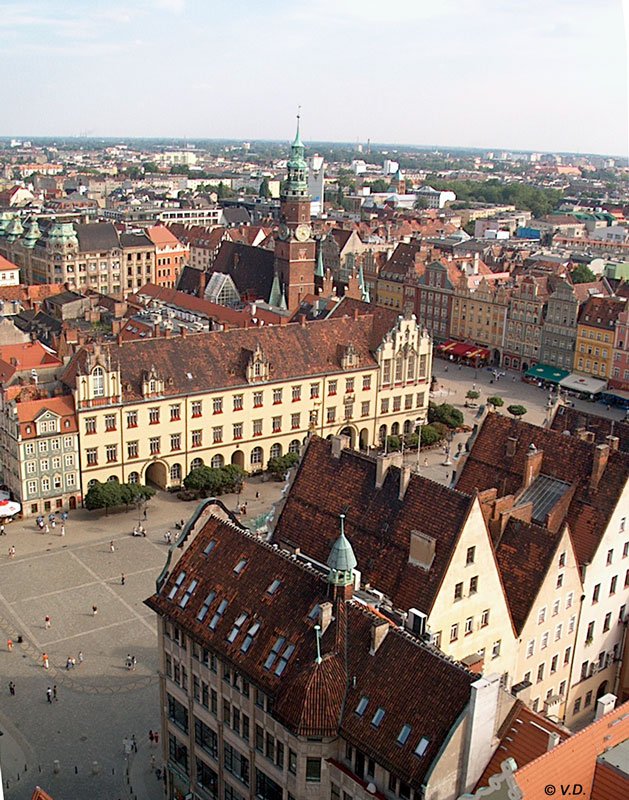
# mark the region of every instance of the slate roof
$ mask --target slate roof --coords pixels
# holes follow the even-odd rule
[[[376,489],[376,459],[350,450],[342,450],[339,460],[333,456],[330,442],[312,436],[273,534],[273,541],[298,547],[309,557],[324,564],[338,535],[339,513],[345,513],[345,531],[354,549],[363,583],[369,583],[392,600],[394,607],[405,610],[415,607],[427,614],[431,609],[460,533],[475,498],[415,475],[411,476],[403,501],[399,499],[400,470],[396,467],[388,469],[382,488]],[[419,531],[436,539],[435,557],[429,571],[409,563],[411,530]]]
[[[378,620],[362,603],[335,601],[334,618],[321,638],[322,662],[317,666],[313,608],[328,599],[329,585],[325,577],[230,523],[211,516],[183,553],[160,590],[145,602],[150,608],[172,620],[198,642],[225,660],[271,697],[279,719],[292,730],[309,731],[313,735],[340,733],[362,751],[418,788],[469,703],[471,685],[477,676],[403,632],[391,627],[375,654],[370,656],[372,623]],[[277,675],[276,661],[264,668],[279,637],[285,638],[278,652],[288,644],[295,646],[282,674]],[[209,626],[222,600],[229,602],[213,631]],[[242,652],[247,632],[254,623],[260,624],[248,649]],[[403,724],[411,725],[411,733],[403,746],[396,743]],[[380,726],[372,726],[373,713],[381,706],[385,712]],[[413,753],[423,736],[428,740],[426,751],[421,757]],[[231,642],[227,639],[244,612],[248,615]],[[369,698],[362,717],[354,712],[361,697]],[[184,608],[181,602],[193,579],[198,582]],[[205,617],[202,608],[208,598],[212,598]],[[270,594],[269,589],[276,579],[280,585]],[[241,561],[247,562],[238,573],[234,569]],[[211,541],[216,542],[207,555],[203,554]],[[321,707],[323,699],[330,703],[329,709]]]
[[[406,274],[408,269],[415,266],[415,256],[420,250],[421,245],[418,241],[417,243],[399,243],[389,259],[382,267],[380,273],[380,277],[386,280],[392,277],[395,279],[403,278]]]
[[[629,452],[629,422],[614,420],[591,413],[587,413],[568,406],[559,406],[551,424],[551,429],[560,432],[568,431],[573,435],[581,428],[594,433],[596,444],[606,443],[606,436],[613,435],[619,437],[619,448],[624,452]]]
[[[198,296],[205,277],[204,273],[200,270],[187,265],[185,265],[181,271],[176,286],[176,290],[189,294]]]
[[[613,330],[619,314],[626,306],[626,302],[619,299],[608,297],[590,297],[581,308],[578,319],[578,324],[605,330]]]
[[[561,538],[559,534],[553,535],[547,528],[525,522],[511,517],[508,522],[496,549],[496,557],[509,608],[516,632],[520,635],[549,568]]]
[[[232,277],[240,295],[248,294],[254,299],[262,299],[267,301],[270,295],[274,272],[274,254],[264,248],[252,246],[237,242],[223,241],[212,266],[212,271],[227,273]]]
[[[222,215],[225,222],[229,225],[246,225],[251,223],[251,217],[246,208],[236,206],[238,207],[222,207]]]
[[[374,368],[376,362],[372,352],[377,344],[373,342],[373,320],[369,315],[355,320],[351,318],[315,321],[303,325],[293,324],[201,333],[167,339],[162,338],[102,345],[102,352],[106,359],[110,354],[112,365],[120,365],[124,403],[142,399],[141,391],[143,375],[154,367],[166,380],[164,394],[168,396],[247,386],[246,367],[257,345],[270,361],[270,381],[278,381],[326,375],[333,371],[340,371],[340,357],[343,346],[353,345],[358,355],[359,369]],[[73,356],[61,379],[68,385],[73,387],[78,371],[86,365],[89,348],[84,346]]]
[[[518,699],[505,719],[498,732],[499,744],[491,759],[477,783],[476,788],[489,786],[489,777],[501,773],[501,763],[508,758],[513,758],[519,769],[548,751],[551,734],[557,734],[562,741],[569,737],[570,732],[532,711]]]
[[[144,233],[123,232],[119,234],[120,240],[120,246],[124,248],[151,248],[155,246],[149,237]]]
[[[573,494],[562,522],[568,523],[578,562],[582,564],[591,562],[613,511],[619,500],[629,472],[629,454],[611,450],[606,466],[595,491],[588,489],[597,445],[521,421],[512,420],[501,414],[487,415],[474,441],[456,484],[458,490],[469,493],[494,488],[498,489],[498,496],[517,495],[522,489],[525,463],[530,445],[534,444],[538,451],[543,451],[540,473],[573,485]],[[510,458],[506,456],[509,437],[516,439],[515,455]]]
[[[109,251],[107,250],[118,249],[120,245],[117,231],[113,223],[107,222],[85,223],[75,223],[74,226],[79,242],[79,250],[82,252]]]

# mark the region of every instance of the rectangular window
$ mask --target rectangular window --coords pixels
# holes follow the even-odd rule
[[[88,466],[93,466],[97,465],[98,461],[97,456],[97,448],[87,448],[86,451],[86,460]]]
[[[469,565],[474,563],[475,555],[475,546],[472,546],[467,548],[466,557],[466,565]]]
[[[611,626],[611,616],[612,616],[611,612],[608,612],[605,617],[604,619],[603,632],[608,632]]]
[[[223,397],[217,397],[213,399],[213,413],[216,414],[222,413],[223,409]],[[236,397],[233,401],[235,402]],[[241,397],[242,400],[242,396]]]
[[[470,617],[465,620],[465,634],[466,636],[472,633],[473,631],[473,617]]]
[[[96,433],[96,417],[86,417],[85,420],[85,430],[86,434],[92,434]]]
[[[262,407],[263,403],[263,391],[254,391],[253,394],[253,404],[254,408]]]
[[[297,754],[291,749],[289,749],[288,754],[288,770],[291,774],[296,775],[297,773]]]
[[[301,385],[297,385],[299,386],[292,386],[291,393],[292,397],[292,401],[295,402],[301,400]]]
[[[332,407],[334,408],[328,408],[327,411],[327,423],[334,423],[336,419],[336,408]]]
[[[369,416],[370,408],[370,403],[369,401],[365,401],[361,403],[361,416],[363,417],[367,417]]]
[[[260,418],[260,420],[254,420],[253,423],[253,436],[261,436],[262,434],[262,428],[263,422]]]
[[[282,393],[283,395],[282,389],[273,389],[273,405],[282,404]],[[262,395],[260,391],[259,393],[254,393],[254,399],[256,394]],[[255,398],[254,400],[254,406],[255,404]]]
[[[383,398],[381,401],[381,414],[385,414],[389,413],[389,398]]]
[[[610,586],[609,595],[611,596],[615,594],[616,592],[617,580],[617,576],[613,576],[610,582]]]
[[[222,443],[223,439],[223,426],[216,426],[212,428],[212,440],[213,444]]]
[[[117,445],[107,445],[105,449],[106,449],[106,459],[108,463],[117,461]]]
[[[450,637],[450,642],[455,642],[458,638],[458,624],[456,623],[451,626]]]
[[[319,783],[321,780],[321,758],[306,758],[306,782],[315,782]]]
[[[149,440],[149,449],[151,455],[156,455],[160,453],[160,437],[150,437]]]
[[[178,434],[170,434],[170,441],[171,451],[181,450],[181,434],[177,433]],[[194,432],[193,434],[193,446],[194,444]]]
[[[234,440],[239,440],[243,438],[243,423],[234,423],[233,426],[233,436]]]
[[[346,390],[345,388],[346,393],[353,393],[355,389],[355,380],[352,376],[352,378],[347,378],[346,381]]]
[[[180,404],[173,404],[169,406],[170,412],[170,421],[176,421],[180,420]],[[194,408],[194,402],[193,405]]]
[[[191,416],[194,418],[200,417],[202,414],[202,401],[193,401],[191,404]],[[179,406],[175,406],[177,409],[177,417],[174,418],[179,419]],[[171,414],[171,419],[173,418]],[[173,408],[171,405],[171,409]]]
[[[481,627],[486,627],[489,623],[489,617],[490,613],[489,609],[482,611],[481,620]]]
[[[546,607],[544,607],[539,610],[538,615],[538,624],[542,624],[545,622],[546,614]]]
[[[329,396],[333,396],[337,394],[337,380],[330,380],[328,384],[328,394]]]
[[[310,399],[318,399],[320,395],[320,384],[318,383],[312,383],[314,384],[310,384]]]
[[[498,658],[500,656],[501,646],[501,640],[498,640],[493,644],[492,649],[492,659]]]
[[[138,416],[137,411],[126,411],[127,428],[132,428],[137,427],[138,423]]]
[[[413,408],[413,404],[414,396],[411,394],[407,395],[405,395],[404,402],[404,406],[405,410],[409,410]]]
[[[243,394],[233,395],[233,411],[239,411],[243,409]],[[222,401],[221,403],[221,409],[222,407]]]
[[[455,585],[454,592],[454,601],[462,599],[463,595],[463,584],[464,583],[460,582]]]
[[[364,375],[362,379],[362,387],[363,391],[370,390],[371,388],[371,375]]]
[[[272,418],[272,432],[275,433],[280,433],[281,431],[281,424],[282,418],[281,416],[277,416]]]
[[[149,424],[158,424],[160,420],[160,408],[149,408]]]
[[[300,425],[300,413],[295,413],[291,414],[291,429],[296,430],[294,429],[299,429]]]
[[[399,395],[393,398],[393,412],[399,412],[401,409],[401,396]]]
[[[224,743],[224,769],[231,774],[247,786],[249,785],[249,760],[228,744]]]
[[[116,414],[105,414],[105,431],[116,431]]]
[[[567,595],[566,600],[566,608],[568,609],[572,607],[573,601],[573,592],[571,592]]]
[[[475,576],[470,579],[470,583],[469,594],[472,595],[478,592],[478,576]]]

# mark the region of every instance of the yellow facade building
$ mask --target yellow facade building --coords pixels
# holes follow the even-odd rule
[[[506,288],[493,285],[483,279],[475,289],[469,288],[467,278],[463,276],[453,295],[450,325],[450,333],[453,338],[462,341],[469,341],[486,347],[492,350],[492,360],[498,363],[503,350],[509,294]]]
[[[615,327],[618,316],[624,309],[627,301],[616,298],[602,297],[591,297],[583,306],[578,316],[577,335],[574,359],[574,371],[606,380],[612,376]]]
[[[414,317],[399,318],[392,329],[386,332],[371,314],[299,324],[235,330],[86,347],[75,353],[62,378],[74,395],[78,423],[83,491],[94,481],[149,482],[163,488],[178,486],[193,467],[235,464],[250,472],[262,471],[270,458],[298,451],[310,431],[324,437],[340,433],[348,434],[352,446],[364,449],[380,443],[388,434],[413,431],[417,417],[426,418],[431,372],[432,341],[418,326]]]

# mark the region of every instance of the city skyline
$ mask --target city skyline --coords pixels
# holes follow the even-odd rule
[[[560,0],[549,7],[538,0],[523,4],[486,0],[483,15],[460,0],[424,3],[399,2],[385,8],[370,0],[335,5],[329,0],[309,4],[279,0],[260,6],[250,3],[245,18],[231,16],[229,4],[218,2],[209,7],[193,0],[138,1],[128,8],[119,3],[35,2],[0,2],[0,30],[5,41],[0,63],[13,78],[6,86],[2,136],[60,137],[86,134],[95,138],[141,138],[285,140],[292,128],[297,105],[303,105],[304,139],[314,142],[376,142],[402,145],[627,155],[626,2],[606,0],[596,5]],[[601,125],[600,108],[612,109],[605,123]]]

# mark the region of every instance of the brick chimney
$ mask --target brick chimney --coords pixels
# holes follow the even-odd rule
[[[463,745],[463,761],[460,773],[461,781],[460,786],[463,791],[471,791],[477,782],[495,750],[494,738],[497,726],[497,718],[500,688],[500,676],[495,673],[486,677],[482,677],[470,685],[471,694],[467,712],[467,722],[465,738]]]
[[[508,437],[506,445],[506,458],[512,458],[515,456],[518,439],[514,437]]]
[[[592,468],[589,485],[591,491],[595,491],[597,488],[606,466],[609,456],[610,448],[608,444],[601,444],[595,447]]]
[[[330,602],[324,602],[320,604],[319,623],[321,628],[321,632],[323,635],[329,626],[332,619],[333,604]]]
[[[377,489],[382,488],[385,480],[388,469],[392,466],[397,466],[401,468],[403,464],[403,455],[399,452],[383,454],[377,456],[376,463],[376,476],[375,485]]]
[[[399,499],[403,500],[410,481],[411,473],[411,466],[403,466],[400,471],[400,476]]]
[[[348,436],[344,435],[340,435],[338,436],[333,436],[331,439],[331,450],[333,458],[339,459],[342,451],[349,448],[350,440]]]
[[[535,479],[540,474],[543,456],[543,451],[538,451],[535,445],[531,444],[527,453],[524,469],[524,478],[523,487],[524,489],[528,488]]]
[[[610,451],[617,451],[619,448],[619,437],[611,435],[606,436],[606,441],[610,448]]]

